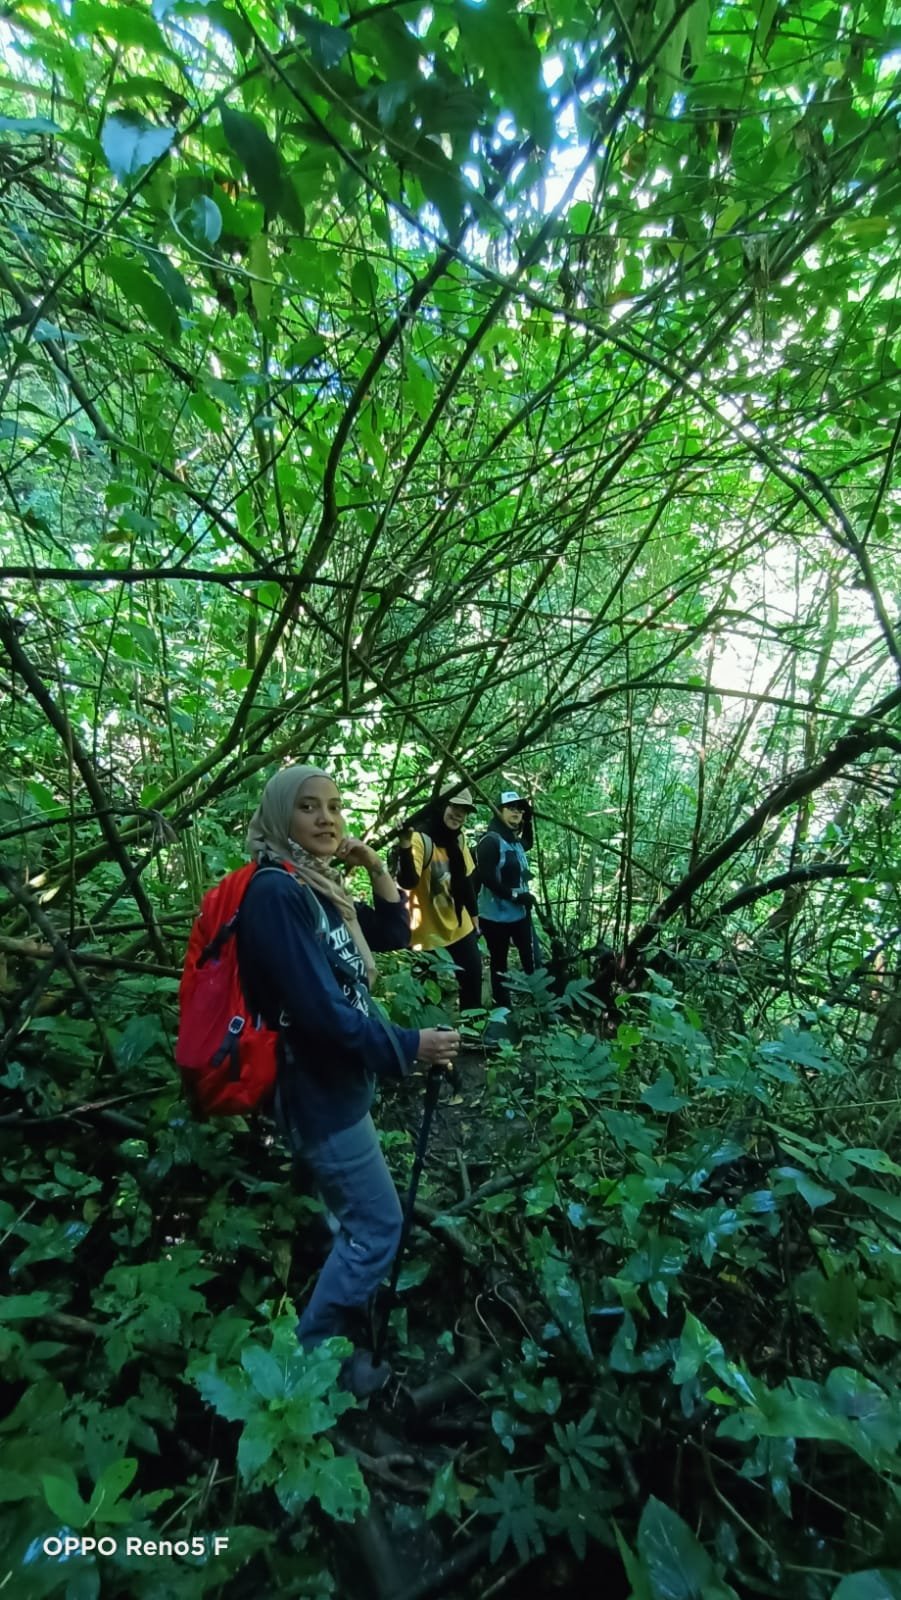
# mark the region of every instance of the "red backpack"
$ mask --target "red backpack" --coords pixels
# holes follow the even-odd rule
[[[235,937],[241,904],[257,865],[253,863],[232,872],[205,894],[191,932],[179,992],[179,1026],[175,1054],[186,1094],[197,1115],[240,1115],[261,1107],[271,1098],[276,1082],[276,1049],[279,1035],[249,1011],[240,980]]]

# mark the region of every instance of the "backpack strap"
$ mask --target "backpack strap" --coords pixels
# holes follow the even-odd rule
[[[394,1027],[381,1005],[367,988],[368,1007],[367,1015],[379,1023],[389,1039],[396,1061],[403,1076],[408,1071],[408,1064],[401,1049]],[[314,892],[306,884],[298,884],[315,901],[325,935],[323,942],[323,950],[331,970],[340,984],[346,981],[347,973],[340,959],[330,946],[327,935],[332,930],[326,914]]]
[[[267,873],[287,874],[301,888],[305,887],[294,877],[287,865],[283,864],[278,866],[258,866],[251,879],[251,883],[260,875]],[[236,929],[240,907],[218,933],[214,943],[218,943]],[[278,1031],[283,1040],[285,1031],[290,1022],[290,1017],[285,1011],[279,1013]],[[250,1004],[250,998],[245,988],[245,998],[248,1002],[249,1009],[262,1015],[261,1009]],[[316,910],[324,917],[324,912],[310,890],[310,897],[315,903]],[[203,960],[211,953],[212,946],[203,952]],[[242,976],[242,989],[244,984]]]
[[[208,960],[217,960],[225,943],[235,934],[238,925],[240,910],[240,904],[232,914],[218,929],[202,950],[197,960],[196,965],[198,969],[204,966]],[[285,870],[283,868],[257,867],[254,877],[260,872]]]
[[[331,948],[328,936],[332,929],[326,913],[314,891],[306,884],[289,872],[290,876],[311,908],[321,936],[324,955],[335,978],[342,986],[347,978],[347,971],[337,954]],[[380,1024],[387,1035],[402,1075],[406,1073],[409,1065],[402,1051],[394,1028],[378,1001],[367,990],[370,1009],[367,1014]],[[258,872],[283,872],[289,869],[282,867],[259,867]],[[290,1025],[290,1015],[282,1012],[282,1029]],[[431,850],[431,840],[425,837]]]
[[[293,874],[288,867],[284,865],[274,866],[261,866],[257,867],[253,882],[261,874],[269,872],[276,872],[282,874],[286,873],[293,878]],[[300,881],[295,878],[295,882]]]
[[[214,936],[203,949],[197,960],[196,965],[199,970],[209,959],[218,959],[222,948],[227,941],[235,932],[238,920],[238,911],[235,911],[227,921],[223,923]]]

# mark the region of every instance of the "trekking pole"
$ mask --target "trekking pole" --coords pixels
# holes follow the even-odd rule
[[[377,1366],[381,1362],[387,1337],[390,1316],[395,1303],[397,1286],[412,1224],[415,1201],[424,1163],[432,1123],[446,1069],[437,1065],[430,1069],[426,1090],[423,1114],[404,1211],[401,1235],[394,1261],[388,1289],[384,1315],[373,1353],[373,1365]]]

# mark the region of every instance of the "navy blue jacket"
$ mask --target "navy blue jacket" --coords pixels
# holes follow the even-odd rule
[[[285,869],[257,872],[251,881],[241,906],[237,934],[239,968],[248,1003],[273,1028],[282,1024],[286,1049],[280,1051],[279,1094],[283,1116],[305,1141],[313,1143],[330,1133],[352,1125],[369,1113],[377,1075],[404,1076],[414,1062],[419,1044],[419,1030],[390,1028],[371,1012],[363,962],[334,903],[301,884]],[[410,919],[404,902],[391,903],[377,897],[373,908],[359,902],[356,908],[364,935],[374,951],[408,947]]]

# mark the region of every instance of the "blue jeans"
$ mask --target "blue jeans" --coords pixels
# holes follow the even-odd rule
[[[311,1168],[324,1202],[339,1226],[333,1244],[298,1326],[298,1336],[305,1349],[312,1349],[328,1336],[345,1334],[350,1323],[348,1313],[367,1304],[390,1266],[399,1245],[402,1222],[401,1206],[382,1153],[370,1114],[352,1126],[332,1133],[316,1143],[303,1143],[299,1152]]]

